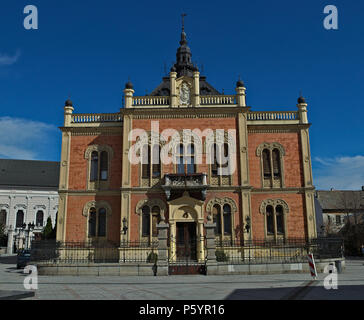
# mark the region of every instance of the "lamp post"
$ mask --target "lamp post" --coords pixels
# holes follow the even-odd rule
[[[122,231],[123,229],[123,234],[126,235],[128,228],[127,218],[126,220],[125,216],[122,221],[123,223],[123,227]]]
[[[247,216],[246,219],[245,229],[248,234],[250,231],[251,226],[250,223],[251,221],[249,216]]]
[[[128,223],[126,217],[124,217],[122,221],[123,225],[122,230],[122,232],[124,236],[123,235],[123,240],[121,246],[122,246],[123,258],[124,263],[125,261],[126,240],[126,236],[128,228]]]
[[[35,224],[33,223],[28,223],[28,225],[27,225],[24,223],[22,227],[23,227],[23,228],[26,233],[26,249],[29,249],[30,243],[30,234],[33,230],[35,226]]]
[[[17,249],[21,249],[19,248],[22,247],[22,249],[29,249],[29,244],[30,232],[34,230],[35,224],[33,223],[28,223],[28,225],[25,223],[24,222],[21,226],[16,228],[17,232],[16,240],[17,244]],[[20,246],[20,240],[23,239],[22,246]]]
[[[249,241],[251,242],[252,239],[251,238],[251,220],[250,216],[246,216],[245,221],[246,221],[244,229],[245,229],[245,231],[249,236]],[[251,243],[250,244],[249,242],[249,247],[251,244]]]

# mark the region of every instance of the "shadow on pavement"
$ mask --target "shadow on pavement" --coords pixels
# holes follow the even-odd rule
[[[271,288],[249,289],[237,289],[235,290],[224,299],[226,300],[276,300],[283,299],[289,295],[296,288],[288,287],[281,288]]]
[[[364,300],[364,285],[339,285],[337,289],[327,289],[322,285],[315,286],[291,288],[287,287],[283,288],[273,288],[251,289],[236,289],[224,299],[226,300]]]
[[[6,257],[0,256],[0,264],[16,264],[17,262],[17,256],[15,255],[13,256],[4,256]]]

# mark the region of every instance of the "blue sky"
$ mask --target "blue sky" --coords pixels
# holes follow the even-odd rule
[[[196,63],[204,66],[204,73],[211,84],[227,94],[233,93],[236,80],[241,76],[247,86],[247,101],[253,110],[296,110],[296,101],[300,90],[307,99],[309,112],[311,148],[315,185],[319,188],[357,189],[364,185],[364,132],[363,127],[364,59],[364,2],[351,0],[267,1],[133,1],[129,2],[113,0],[95,1],[3,0],[0,5],[0,106],[0,158],[53,160],[59,161],[61,137],[58,127],[63,125],[63,104],[70,94],[76,113],[91,112],[117,112],[121,106],[123,86],[130,76],[138,96],[156,88],[164,74],[164,62],[168,70],[174,61],[180,35],[180,14],[185,11],[188,15],[185,20],[187,37]],[[339,30],[329,30],[323,28],[324,7],[329,4],[337,6],[339,14]],[[23,8],[29,4],[36,5],[39,12],[39,30],[25,30]]]

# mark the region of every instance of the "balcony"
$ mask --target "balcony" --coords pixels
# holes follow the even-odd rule
[[[192,173],[190,174],[165,174],[164,179],[164,183],[162,186],[166,194],[167,200],[170,200],[172,191],[180,191],[184,191],[201,192],[202,201],[206,199],[206,193],[208,185],[207,184],[207,173]]]

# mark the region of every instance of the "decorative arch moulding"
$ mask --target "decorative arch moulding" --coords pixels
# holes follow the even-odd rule
[[[230,205],[232,211],[234,214],[237,210],[237,206],[234,200],[230,198],[226,197],[222,198],[216,198],[209,200],[209,201],[206,206],[206,212],[208,213],[212,213],[212,209],[215,204],[218,204],[222,206],[226,204]]]
[[[98,145],[95,144],[88,146],[85,152],[84,158],[88,160],[92,158],[91,157],[92,152],[96,151],[99,152],[106,151],[111,159],[113,158],[114,154],[112,147],[108,145]]]
[[[280,143],[276,142],[271,143],[265,142],[264,142],[257,147],[256,151],[256,155],[259,157],[261,156],[263,150],[266,149],[270,150],[271,151],[275,149],[278,149],[280,152],[281,156],[285,156],[285,150],[283,146]]]
[[[136,214],[141,215],[142,213],[142,209],[145,205],[149,207],[150,207],[151,210],[154,206],[158,206],[160,209],[161,218],[162,216],[163,218],[166,211],[166,205],[164,201],[160,199],[156,198],[154,199],[144,199],[139,201],[136,206]]]
[[[270,205],[274,207],[281,205],[283,208],[283,212],[284,214],[288,214],[290,210],[288,205],[284,200],[280,199],[267,199],[263,201],[262,202],[260,206],[260,212],[261,214],[265,214],[266,212],[266,207]]]
[[[106,210],[106,212],[108,216],[111,216],[112,212],[112,209],[109,203],[108,202],[103,200],[99,201],[92,200],[92,201],[87,202],[84,207],[82,212],[83,216],[88,217],[90,209],[93,208],[94,208],[97,210],[101,208],[107,209]]]

